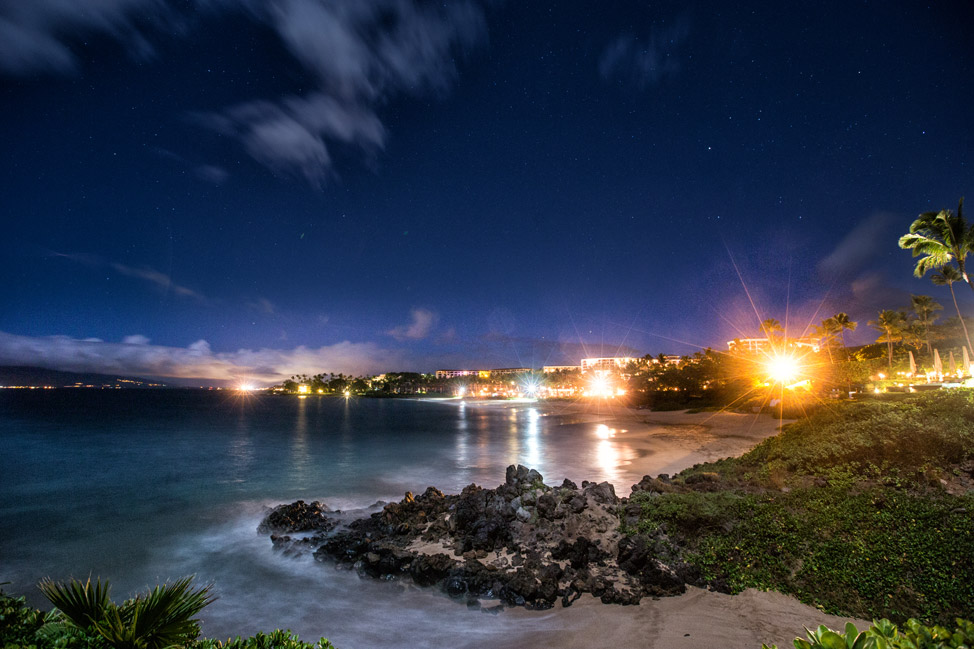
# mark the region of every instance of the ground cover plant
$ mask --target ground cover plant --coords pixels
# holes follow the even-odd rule
[[[948,624],[957,617],[971,617],[974,593],[974,393],[968,390],[918,396],[905,401],[835,404],[792,426],[741,457],[692,467],[665,484],[656,481],[633,494],[623,523],[626,533],[649,535],[663,552],[675,554],[697,567],[708,582],[734,593],[749,587],[782,591],[832,613],[903,622],[912,617],[931,623]]]
[[[951,628],[940,626],[927,626],[914,619],[908,620],[901,628],[886,619],[876,621],[865,630],[860,631],[850,622],[843,631],[834,631],[822,625],[814,630],[807,629],[807,638],[796,638],[794,642],[795,649],[959,649],[974,646],[974,623],[960,619],[955,620]],[[762,649],[777,649],[776,645],[762,645]]]

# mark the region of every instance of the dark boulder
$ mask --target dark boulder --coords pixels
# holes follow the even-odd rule
[[[279,506],[273,509],[260,523],[257,530],[259,534],[280,533],[293,533],[313,531],[329,531],[337,526],[337,521],[327,516],[331,510],[317,500],[309,504],[300,500],[293,503]]]
[[[685,583],[678,573],[657,558],[652,550],[652,543],[644,536],[638,535],[631,537],[625,537],[619,543],[619,551],[617,561],[619,567],[629,574],[637,578],[645,591],[649,594],[657,596],[681,594],[685,591]]]
[[[415,583],[420,586],[431,586],[443,579],[447,577],[450,571],[454,566],[456,562],[447,555],[442,553],[432,555],[419,555],[413,559],[409,569],[409,573]]]
[[[601,563],[609,555],[587,538],[578,536],[573,544],[563,538],[552,551],[552,558],[559,560],[568,560],[572,568],[579,569],[588,567],[590,563]]]

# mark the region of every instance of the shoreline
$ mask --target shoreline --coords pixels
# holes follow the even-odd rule
[[[496,649],[513,649],[526,646],[588,649],[593,646],[635,647],[640,646],[691,647],[710,646],[755,649],[763,643],[788,647],[796,637],[804,637],[804,627],[814,628],[822,624],[838,630],[851,621],[861,630],[870,624],[864,620],[831,615],[779,592],[764,592],[750,589],[733,596],[688,585],[685,594],[661,597],[644,596],[638,604],[624,606],[608,604],[586,593],[570,607],[559,605],[543,610],[530,610],[521,606],[507,606],[499,613],[512,622],[545,622],[543,630],[532,624],[524,624],[524,633],[513,639],[491,644]],[[761,441],[776,434],[789,420],[780,421],[770,416],[724,413],[655,412],[617,408],[596,412],[586,404],[530,404],[541,416],[560,418],[565,425],[597,424],[599,437],[607,444],[617,442],[639,451],[625,472],[655,476],[661,473],[675,473],[699,463],[746,452]],[[418,542],[407,549],[429,556],[453,549],[438,542],[426,544]],[[464,404],[473,407],[525,407],[524,403],[490,402],[483,404]],[[630,482],[617,495],[629,496]]]

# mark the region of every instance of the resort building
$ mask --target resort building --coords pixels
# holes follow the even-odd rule
[[[487,378],[494,376],[516,375],[526,373],[533,371],[531,368],[501,368],[499,369],[492,369],[487,371]]]
[[[499,369],[481,370],[437,370],[435,374],[437,379],[444,379],[462,377],[475,377],[487,379],[492,377],[514,375],[531,372],[532,368],[497,368]]]
[[[483,371],[475,370],[437,370],[435,374],[436,378],[440,379],[461,377],[470,376],[481,376]]]
[[[581,359],[580,364],[581,373],[585,374],[589,372],[623,372],[629,364],[637,360],[632,357],[602,357],[600,358],[585,358]]]
[[[543,366],[542,371],[544,373],[569,372],[581,371],[580,365],[558,365],[556,366]]]

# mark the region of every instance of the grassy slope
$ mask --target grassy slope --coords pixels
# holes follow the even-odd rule
[[[974,467],[974,393],[956,391],[920,396],[905,402],[840,404],[793,425],[740,458],[694,467],[679,475],[672,493],[640,493],[633,497],[641,506],[640,520],[632,531],[649,534],[701,568],[706,578],[725,582],[734,592],[749,587],[779,590],[833,613],[903,621],[910,616],[940,623],[974,615],[974,492],[954,496],[945,489],[945,481],[956,487],[959,477]],[[688,477],[708,472],[708,481],[686,484]]]

